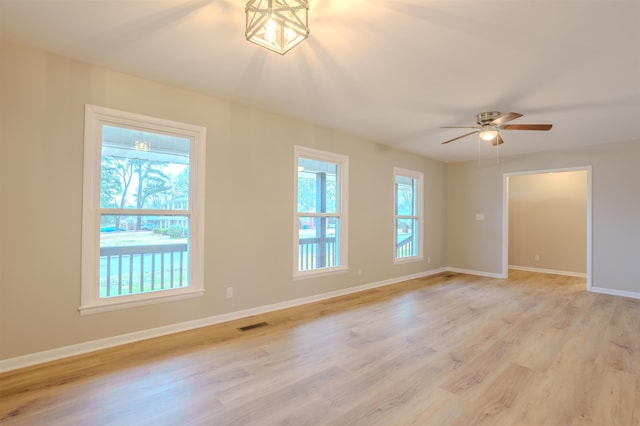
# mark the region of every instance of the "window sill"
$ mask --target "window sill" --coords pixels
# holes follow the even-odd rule
[[[414,256],[416,257],[396,258],[394,259],[393,263],[396,264],[402,264],[406,263],[419,262],[424,260],[424,256]]]
[[[80,314],[83,316],[116,310],[131,308],[139,306],[168,302],[204,296],[205,291],[202,289],[191,289],[188,291],[182,291],[178,293],[166,294],[155,294],[137,295],[134,299],[127,297],[125,301],[120,298],[101,299],[99,302],[85,305],[79,307]]]
[[[348,272],[348,267],[338,267],[336,268],[325,269],[302,272],[295,273],[293,276],[293,280],[298,280],[311,278],[315,278],[323,276],[339,274]]]

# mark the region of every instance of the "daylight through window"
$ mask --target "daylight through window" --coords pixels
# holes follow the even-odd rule
[[[295,231],[296,237],[294,245],[295,261],[294,275],[302,276],[314,273],[346,269],[347,265],[346,247],[347,235],[347,211],[345,190],[346,186],[348,161],[347,157],[296,146],[296,182]]]
[[[415,259],[422,256],[422,191],[422,187],[423,177],[422,173],[396,168],[394,169],[395,191],[395,259],[400,260]]]
[[[197,127],[95,107],[87,106],[85,153],[85,190],[83,236],[83,310],[171,295],[182,295],[202,290],[201,240],[195,230],[202,232],[201,214],[202,202],[202,165],[193,159],[204,157],[201,153],[204,148],[204,129]]]

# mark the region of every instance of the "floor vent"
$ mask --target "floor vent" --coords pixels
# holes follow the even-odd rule
[[[266,322],[260,322],[258,323],[252,324],[241,327],[238,328],[239,331],[246,331],[257,328],[261,327],[268,326],[268,323]]]
[[[449,278],[457,276],[459,274],[453,273],[451,273],[446,275],[445,274],[444,278]]]

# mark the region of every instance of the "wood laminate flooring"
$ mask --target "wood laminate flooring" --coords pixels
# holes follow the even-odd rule
[[[640,425],[640,300],[588,293],[583,279],[511,270],[508,280],[482,278],[461,274],[441,274],[303,306],[100,351],[0,375],[0,425],[478,425]],[[237,328],[265,321],[269,324],[242,332]]]

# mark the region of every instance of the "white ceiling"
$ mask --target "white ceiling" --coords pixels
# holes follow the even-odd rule
[[[443,126],[475,124],[475,113],[493,110],[518,112],[525,115],[511,123],[553,123],[551,132],[503,131],[506,143],[500,147],[500,156],[640,139],[640,0],[310,0],[310,38],[282,57],[244,40],[244,0],[0,0],[0,37],[100,65],[277,112],[449,162],[477,159],[479,147],[474,135],[443,146],[440,142],[465,133],[465,129],[439,129]],[[481,146],[481,156],[492,156],[491,146]]]

